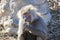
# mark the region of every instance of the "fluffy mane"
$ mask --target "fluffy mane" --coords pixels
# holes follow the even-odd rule
[[[36,19],[38,18],[38,17],[35,12],[38,10],[33,6],[31,5],[27,5],[29,6],[25,6],[21,8],[22,9],[18,11],[20,12],[17,13],[18,18],[21,19],[24,13],[29,12],[31,15],[31,22]]]

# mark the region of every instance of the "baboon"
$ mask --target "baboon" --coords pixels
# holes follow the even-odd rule
[[[26,30],[27,31],[33,34],[42,38],[42,40],[46,40],[47,38],[48,33],[47,32],[48,28],[47,30],[47,26],[41,16],[42,16],[38,11],[37,13],[37,9],[33,6],[31,5],[27,5],[29,6],[22,7],[20,11],[19,9],[19,12],[17,14],[19,21],[18,32],[18,36],[17,40],[24,40],[23,34]]]

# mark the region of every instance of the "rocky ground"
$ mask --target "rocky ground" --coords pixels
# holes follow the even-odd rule
[[[51,11],[52,17],[50,24],[48,25],[49,31],[49,39],[47,40],[60,40],[60,14],[56,9],[55,11]]]
[[[15,36],[14,38],[13,36],[14,35],[10,36],[0,31],[0,40],[16,40]]]

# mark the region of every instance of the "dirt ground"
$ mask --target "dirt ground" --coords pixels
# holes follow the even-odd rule
[[[17,39],[12,36],[8,36],[8,35],[1,32],[0,33],[0,40],[15,40]]]

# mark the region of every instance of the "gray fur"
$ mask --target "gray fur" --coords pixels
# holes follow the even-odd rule
[[[47,38],[47,26],[42,18],[41,15],[38,15],[38,13],[36,12],[36,10],[32,9],[31,8],[35,8],[30,6],[30,8],[28,9],[28,6],[26,6],[27,9],[25,10],[25,8],[23,9],[23,10],[21,10],[17,13],[21,15],[18,15],[18,18],[19,18],[18,40],[22,40],[22,39],[20,39],[22,37],[22,35],[24,31],[30,31],[33,34],[42,38],[44,40]],[[29,25],[24,23],[26,23],[25,20],[23,19],[23,14],[24,12],[28,12],[29,9],[29,11],[31,15],[32,20],[31,23],[28,22],[29,23]],[[25,11],[23,11],[24,9]],[[26,10],[27,10],[27,11]],[[23,13],[22,13],[23,12]]]

